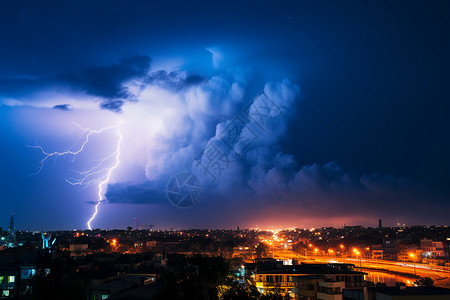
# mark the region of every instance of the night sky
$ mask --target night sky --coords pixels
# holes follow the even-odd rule
[[[120,228],[142,224],[154,224],[156,229],[185,228],[262,228],[359,225],[376,226],[380,217],[386,225],[449,224],[450,198],[450,91],[450,1],[31,1],[5,0],[0,3],[0,226],[7,227],[10,214],[14,211],[17,229],[47,230],[85,228],[99,200],[98,212],[91,227]],[[197,203],[190,207],[178,207],[170,201],[171,179],[178,174],[193,174],[198,189],[182,188]],[[54,155],[45,160],[45,153],[81,150],[77,155]]]

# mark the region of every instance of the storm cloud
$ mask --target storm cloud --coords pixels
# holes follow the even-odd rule
[[[403,199],[408,199],[412,205],[419,205],[423,200],[423,193],[411,180],[390,174],[361,174],[358,170],[349,171],[334,161],[324,164],[300,165],[292,154],[285,153],[279,142],[286,136],[288,123],[297,116],[296,103],[301,100],[300,87],[286,78],[278,82],[268,82],[248,101],[245,81],[233,80],[239,77],[223,73],[184,90],[174,89],[165,82],[151,81],[141,91],[134,106],[140,110],[152,110],[164,101],[163,105],[175,109],[175,115],[170,115],[170,120],[160,119],[164,129],[150,136],[148,143],[154,145],[147,147],[146,178],[142,183],[110,184],[107,195],[109,203],[147,204],[170,205],[166,194],[167,184],[172,177],[183,172],[190,172],[200,179],[203,191],[202,202],[214,202],[220,199],[230,204],[221,210],[232,213],[236,205],[245,210],[249,210],[253,207],[264,207],[272,205],[290,208],[289,216],[307,213],[311,217],[322,217],[326,215],[337,217],[351,207],[352,211],[345,214],[357,216],[369,205],[374,205],[373,216],[385,214],[385,206],[401,208]],[[403,213],[409,213],[412,209],[403,209]],[[131,112],[125,108],[124,115]],[[149,100],[153,105],[145,105]]]
[[[72,109],[70,104],[59,104],[52,107],[55,109],[56,109],[64,111],[68,111],[72,110]]]
[[[54,76],[36,77],[9,77],[0,79],[0,91],[2,98],[9,99],[14,99],[24,105],[35,105],[36,99],[40,101],[42,97],[35,96],[49,91],[56,92],[67,95],[79,93],[90,96],[100,102],[99,107],[119,113],[124,102],[134,100],[133,93],[130,92],[125,84],[130,81],[147,76],[150,70],[151,58],[143,55],[136,55],[122,58],[118,62],[107,65],[97,65],[84,68],[77,72],[67,73],[62,73]],[[57,109],[62,107],[54,106]]]

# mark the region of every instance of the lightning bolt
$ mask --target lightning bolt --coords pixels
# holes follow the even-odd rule
[[[98,184],[98,197],[94,212],[92,216],[87,223],[89,229],[92,230],[91,225],[91,223],[95,218],[98,212],[98,208],[101,203],[103,199],[103,187],[110,181],[112,174],[113,171],[119,166],[120,162],[120,150],[121,144],[123,137],[117,129],[117,133],[119,137],[115,154],[115,164],[111,167],[108,170],[106,178]]]
[[[123,137],[119,130],[119,129],[123,122],[121,122],[116,125],[106,127],[96,130],[82,127],[76,123],[73,124],[81,131],[81,135],[77,142],[70,148],[62,152],[47,152],[42,146],[37,144],[27,146],[27,147],[39,149],[45,157],[40,160],[38,170],[30,176],[35,175],[40,173],[49,159],[67,156],[72,156],[75,161],[76,156],[83,152],[88,144],[92,135],[97,134],[101,134],[106,131],[115,129],[118,137],[117,143],[115,149],[112,153],[98,161],[94,166],[87,170],[83,171],[73,171],[78,174],[78,178],[65,178],[66,182],[72,185],[78,185],[84,188],[93,185],[97,185],[98,189],[97,198],[94,212],[87,223],[88,228],[92,230],[91,224],[98,213],[99,206],[104,200],[104,194],[105,186],[112,181],[112,175],[114,170],[119,166],[120,162],[121,146]],[[110,160],[114,161],[112,166],[107,166],[107,164]]]

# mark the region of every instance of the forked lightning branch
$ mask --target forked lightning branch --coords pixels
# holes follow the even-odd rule
[[[99,206],[104,200],[104,196],[108,183],[112,183],[112,176],[115,169],[119,166],[122,140],[123,137],[119,129],[122,124],[121,122],[116,125],[106,127],[96,130],[88,128],[84,128],[76,123],[73,124],[81,131],[80,137],[76,143],[70,148],[61,152],[49,152],[42,146],[37,144],[26,147],[36,148],[40,150],[44,156],[40,161],[39,167],[33,175],[40,173],[50,159],[55,159],[62,157],[72,156],[74,160],[78,156],[86,149],[92,137],[96,135],[100,135],[108,131],[114,130],[117,136],[117,141],[114,147],[114,151],[98,161],[89,169],[82,171],[75,171],[75,176],[71,178],[65,178],[66,182],[72,185],[77,185],[83,188],[94,185],[97,185],[97,197],[93,213],[90,219],[88,220],[87,225],[90,230],[92,229],[91,225],[98,213]]]

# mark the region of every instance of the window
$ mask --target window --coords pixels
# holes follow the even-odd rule
[[[15,276],[9,276],[9,283],[14,283],[15,281]]]

